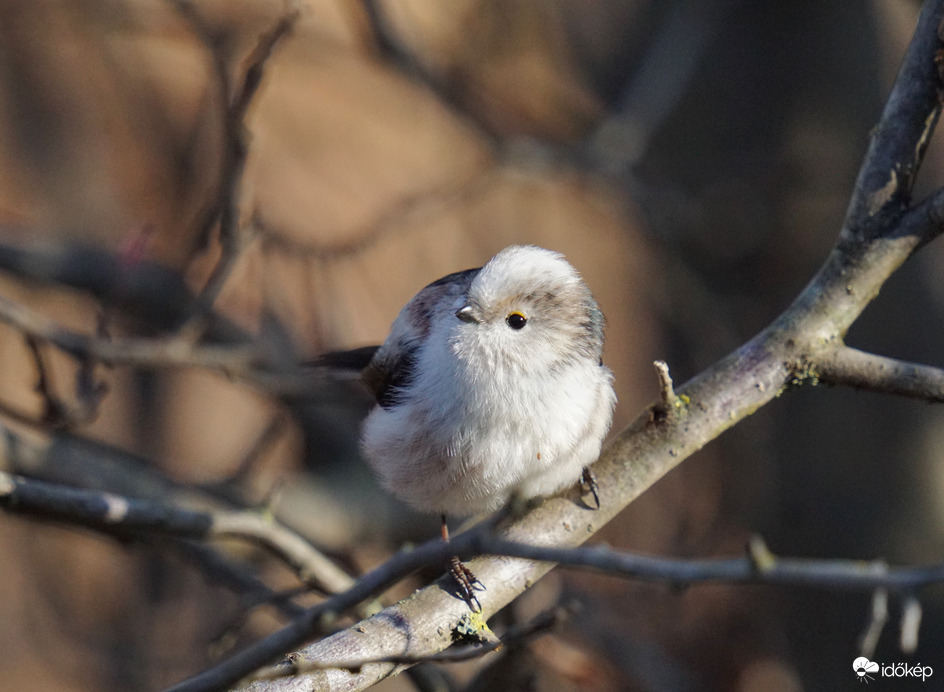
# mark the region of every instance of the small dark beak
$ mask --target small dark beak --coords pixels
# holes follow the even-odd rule
[[[481,320],[476,315],[474,306],[467,304],[456,310],[455,316],[461,321],[472,324],[477,323]]]

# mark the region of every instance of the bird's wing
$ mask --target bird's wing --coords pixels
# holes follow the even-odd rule
[[[444,302],[451,302],[459,295],[465,294],[480,268],[475,268],[448,275],[426,286],[406,304],[394,322],[387,340],[376,352],[364,371],[363,378],[381,406],[388,408],[397,405],[399,393],[409,384],[414,374],[418,352],[423,342],[430,332],[431,320],[440,313]]]

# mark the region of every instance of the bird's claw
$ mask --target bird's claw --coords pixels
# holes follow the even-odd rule
[[[600,509],[601,505],[599,494],[599,486],[595,477],[590,467],[584,467],[582,473],[580,484],[582,489],[585,493],[589,492],[592,496],[595,504],[595,509]]]
[[[486,590],[484,586],[467,566],[455,555],[451,560],[451,573],[458,586],[459,595],[465,600],[471,611],[478,613],[482,612],[481,604],[474,592]]]

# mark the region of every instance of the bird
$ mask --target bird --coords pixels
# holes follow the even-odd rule
[[[612,371],[603,364],[604,316],[578,271],[559,253],[529,244],[504,248],[483,266],[447,275],[420,290],[399,312],[384,343],[374,351],[361,376],[377,401],[364,422],[360,443],[363,455],[385,489],[420,511],[441,514],[444,540],[448,540],[447,517],[481,515],[499,509],[513,497],[525,500],[553,495],[580,482],[589,486],[599,507],[596,486],[587,466],[597,459],[610,426],[616,401]],[[472,591],[482,587],[472,573],[455,557],[451,569],[470,608],[478,603]]]

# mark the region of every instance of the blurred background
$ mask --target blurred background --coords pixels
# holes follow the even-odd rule
[[[220,69],[237,84],[257,42],[292,7],[301,11],[294,31],[275,48],[245,120],[249,156],[235,196],[246,244],[215,306],[228,331],[276,342],[287,363],[307,361],[324,351],[380,343],[401,305],[425,284],[449,272],[476,266],[510,243],[533,243],[564,252],[594,291],[608,319],[606,360],[617,376],[616,432],[658,395],[653,359],[667,360],[676,383],[690,378],[767,325],[809,281],[838,234],[855,173],[917,16],[918,4],[907,0],[760,2],[737,0],[521,0],[517,2],[392,0],[195,0],[191,3],[156,0],[0,0],[0,295],[91,335],[109,311],[111,332],[160,337],[176,324],[120,281],[92,293],[95,275],[122,266],[142,292],[174,314],[176,292],[142,278],[144,266],[160,268],[169,286],[200,290],[221,254],[217,236],[205,223],[229,166]],[[760,534],[775,554],[930,563],[944,558],[943,413],[925,404],[851,391],[809,387],[780,398],[685,462],[637,500],[597,537],[616,547],[684,558],[741,554],[750,535]],[[437,519],[416,515],[383,494],[356,455],[357,425],[367,403],[353,388],[288,398],[200,368],[96,368],[108,390],[94,420],[71,421],[68,431],[94,442],[91,459],[51,455],[33,474],[147,497],[164,489],[227,487],[229,502],[266,506],[355,573],[378,564],[404,543],[436,536]],[[710,586],[682,589],[556,570],[499,619],[520,620],[562,599],[583,606],[565,628],[497,661],[510,668],[482,672],[496,657],[445,669],[456,684],[542,690],[816,690],[853,684],[852,662],[871,612],[871,596],[813,590]],[[285,621],[272,609],[246,610],[246,601],[211,577],[204,564],[160,543],[110,538],[3,514],[0,525],[0,690],[151,690],[175,682]],[[850,346],[941,365],[944,253],[932,243],[896,275],[849,335]],[[0,328],[0,402],[25,415],[9,417],[10,428],[60,442],[65,432],[22,422],[44,414],[35,355],[15,329]],[[898,647],[899,602],[895,598],[874,661],[924,663],[944,675],[941,589],[927,590],[918,650],[907,656]],[[75,400],[75,362],[40,346],[49,386],[66,402]],[[250,550],[237,549],[269,585],[291,587],[293,575]],[[933,147],[922,177],[926,190],[942,177],[941,148]],[[405,675],[376,689],[414,689]],[[423,583],[429,573],[402,586],[400,596]]]

